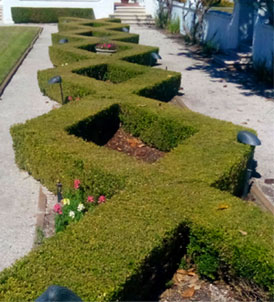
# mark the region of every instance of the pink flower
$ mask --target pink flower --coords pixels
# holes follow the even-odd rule
[[[108,43],[107,48],[111,48],[111,44],[109,44]]]
[[[72,96],[69,96],[67,97],[68,101],[72,101],[73,100]]]
[[[74,189],[79,189],[80,185],[80,183],[81,183],[79,179],[75,179],[74,182]]]
[[[57,214],[62,214],[62,210],[61,205],[57,203],[58,204],[55,204],[53,208],[54,212],[59,213]]]
[[[103,48],[106,48],[107,46],[107,44],[105,42],[103,45]]]
[[[95,201],[93,196],[88,196],[87,198],[87,202],[92,203],[96,202]]]
[[[103,195],[101,195],[98,199],[98,204],[105,203],[106,199],[107,198]]]

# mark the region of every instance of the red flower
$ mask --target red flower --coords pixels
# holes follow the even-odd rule
[[[74,189],[79,189],[80,185],[80,183],[81,183],[79,179],[75,179],[74,182]]]
[[[73,99],[73,97],[71,96],[69,96],[67,97],[68,101],[72,101]]]
[[[57,203],[58,204],[55,204],[53,208],[54,212],[55,212],[61,215],[62,214],[62,210],[61,205]]]
[[[88,196],[87,198],[87,202],[92,203],[96,202],[95,201],[93,196]]]
[[[103,195],[101,195],[98,199],[98,204],[105,203],[106,199],[107,198]]]

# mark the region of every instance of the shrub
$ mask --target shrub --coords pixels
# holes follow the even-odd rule
[[[168,30],[173,34],[181,33],[180,32],[180,19],[178,16],[177,18],[171,19],[168,23]]]
[[[72,8],[46,8],[24,7],[12,7],[11,10],[13,21],[16,23],[57,23],[59,17],[65,16],[78,17],[83,18],[94,19],[94,14],[92,9]]]
[[[48,79],[57,74],[62,76],[65,96],[77,97],[80,91],[82,95],[80,102],[72,101],[46,114],[11,128],[17,163],[53,191],[57,180],[61,181],[65,190],[69,190],[74,179],[80,179],[85,198],[89,195],[97,197],[103,194],[108,198],[108,202],[87,212],[77,223],[70,223],[65,229],[46,241],[10,268],[0,273],[0,299],[7,301],[34,301],[50,284],[60,284],[76,292],[84,301],[139,300],[155,300],[154,292],[161,284],[165,284],[187,250],[196,263],[201,274],[211,278],[222,276],[247,280],[273,293],[273,217],[251,204],[232,196],[242,185],[246,164],[253,150],[247,145],[236,142],[236,134],[244,128],[204,116],[157,100],[166,100],[174,95],[180,84],[180,74],[127,62],[130,57],[143,65],[153,48],[122,42],[122,35],[131,36],[113,29],[121,25],[104,20],[93,21],[106,25],[96,27],[96,31],[112,31],[111,40],[129,48],[107,57],[100,56],[86,49],[78,49],[82,46],[97,44],[98,37],[80,35],[85,31],[91,32],[95,29],[83,20],[68,19],[72,22],[63,23],[63,28],[72,29],[59,33],[69,39],[80,39],[66,45],[53,45],[51,54],[56,68],[40,71],[38,77],[41,90],[53,99],[60,101],[59,85],[53,87],[48,84]],[[110,137],[119,125],[148,144],[169,152],[157,162],[150,164],[139,161],[125,154],[107,148],[101,139],[104,132]],[[62,65],[70,52],[75,57],[85,55],[87,59]],[[113,77],[120,79],[116,84]]]

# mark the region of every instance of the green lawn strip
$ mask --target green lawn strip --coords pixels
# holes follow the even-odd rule
[[[11,9],[12,17],[15,23],[57,23],[59,17],[66,16],[85,18],[90,19],[94,19],[94,13],[92,8],[73,8],[39,7],[12,7]]]
[[[19,60],[24,53],[31,44],[34,39],[38,33],[40,29],[39,27],[17,27],[14,26],[10,27],[1,27],[0,34],[1,43],[0,46],[0,85],[5,79],[11,70]]]

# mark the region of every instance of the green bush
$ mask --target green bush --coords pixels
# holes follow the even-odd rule
[[[169,31],[173,34],[181,33],[180,32],[180,18],[178,17],[173,19],[172,19],[169,21],[167,26]]]
[[[57,67],[38,72],[40,89],[47,95],[60,102],[59,85],[48,85],[48,79],[57,74],[62,75],[65,96],[81,97],[79,101],[71,101],[56,110],[11,128],[17,164],[53,191],[56,187],[57,179],[61,181],[65,191],[70,189],[74,179],[80,179],[85,196],[105,194],[109,202],[87,212],[79,222],[71,222],[66,229],[49,239],[0,274],[0,301],[34,301],[51,283],[66,286],[74,291],[85,301],[119,301],[155,300],[155,290],[168,281],[171,273],[177,268],[186,250],[195,262],[201,274],[212,279],[219,276],[247,280],[273,293],[273,217],[255,206],[232,195],[242,188],[246,164],[253,151],[250,146],[238,143],[236,139],[237,133],[245,128],[210,118],[157,100],[166,101],[174,95],[180,84],[180,74],[141,65],[155,49],[131,43],[121,42],[123,35],[130,38],[129,34],[115,30],[120,24],[106,20],[92,21],[106,25],[95,26],[97,31],[112,31],[111,40],[128,47],[110,56],[103,56],[80,47],[96,43],[100,38],[78,34],[88,30],[92,32],[94,28],[83,20],[66,18],[69,22],[62,24],[70,30],[61,31],[58,37],[66,37],[70,42],[64,45],[54,44],[51,48],[51,59]],[[147,144],[166,151],[166,155],[152,165],[106,147],[101,137],[110,137],[119,125]],[[78,55],[87,58],[77,60]],[[70,58],[66,66],[61,65]],[[135,63],[128,62],[130,57]],[[81,70],[80,74],[73,72]]]
[[[67,16],[94,19],[94,14],[92,9],[72,8],[46,8],[24,7],[12,7],[11,10],[13,21],[16,23],[57,23],[59,17]]]

